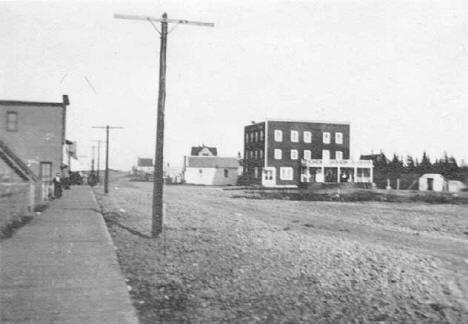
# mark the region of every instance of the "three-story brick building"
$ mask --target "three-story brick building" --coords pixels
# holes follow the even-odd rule
[[[266,121],[245,126],[244,133],[244,177],[248,183],[269,186],[296,186],[303,182],[372,182],[372,164],[367,161],[350,161],[350,123],[335,123],[296,121],[272,120]]]

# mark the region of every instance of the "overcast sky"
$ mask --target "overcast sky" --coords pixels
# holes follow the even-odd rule
[[[79,154],[89,156],[94,139],[104,139],[104,132],[90,127],[108,124],[125,127],[111,133],[111,168],[130,169],[138,157],[154,157],[158,80],[159,36],[148,22],[113,20],[113,13],[140,14],[154,16],[167,12],[170,17],[216,23],[215,28],[179,26],[170,33],[168,44],[165,159],[173,165],[180,165],[192,146],[201,144],[216,146],[221,156],[235,156],[243,150],[243,127],[251,122],[277,117],[299,120],[347,121],[351,123],[351,153],[356,159],[361,153],[378,152],[421,155],[425,149],[432,156],[441,156],[444,151],[468,162],[468,1],[401,1],[397,0],[353,1],[172,1],[142,2],[0,2],[0,99],[47,101],[61,101],[61,94],[69,94],[71,103],[67,118],[67,139],[78,141]]]

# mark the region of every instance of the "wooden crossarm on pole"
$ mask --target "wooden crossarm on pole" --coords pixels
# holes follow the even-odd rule
[[[200,26],[211,27],[215,27],[214,23],[196,21],[192,21],[180,19],[174,19],[162,18],[146,16],[136,15],[118,14],[114,14],[114,18],[118,19],[137,20],[151,21],[158,22],[168,23],[183,24]]]

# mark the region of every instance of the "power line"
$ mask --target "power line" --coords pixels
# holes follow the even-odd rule
[[[165,108],[166,86],[166,58],[167,46],[168,24],[173,23],[177,24],[171,31],[179,24],[183,24],[208,27],[214,27],[213,23],[175,19],[168,19],[167,15],[165,12],[161,18],[146,16],[118,14],[113,15],[115,19],[138,20],[147,21],[151,23],[153,27],[161,36],[159,75],[159,84],[158,103],[157,116],[156,139],[153,188],[152,217],[152,236],[156,237],[162,232],[163,216],[163,188],[164,184],[163,173],[163,157],[164,135],[164,118]],[[153,22],[161,22],[161,32],[157,29]]]

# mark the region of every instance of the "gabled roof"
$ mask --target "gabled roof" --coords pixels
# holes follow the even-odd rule
[[[189,168],[239,168],[239,162],[237,158],[226,157],[204,156],[189,156],[186,160],[186,167]]]
[[[18,176],[22,179],[26,181],[33,181],[35,182],[40,180],[29,168],[21,159],[12,152],[4,142],[0,140],[0,157],[9,167],[13,169]]]
[[[150,158],[138,158],[137,165],[139,167],[152,167],[153,165],[153,160]]]
[[[212,155],[213,156],[217,156],[217,148],[215,147],[210,147],[203,145],[201,146],[196,146],[191,148],[191,156],[199,156],[200,153],[205,149],[209,151]]]

